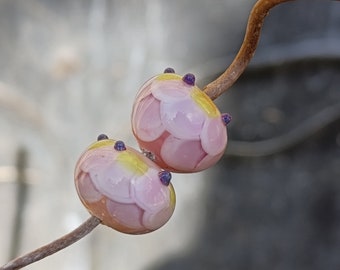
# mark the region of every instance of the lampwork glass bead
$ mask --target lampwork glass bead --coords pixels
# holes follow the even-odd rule
[[[170,181],[171,175],[162,169],[149,159],[131,147],[125,146],[123,142],[110,139],[102,139],[89,146],[79,159],[76,165],[75,174],[75,185],[79,196],[82,202],[91,214],[95,216],[101,220],[103,224],[113,228],[121,232],[131,234],[141,234],[153,231],[164,225],[170,218],[174,211],[176,198],[174,189]]]
[[[152,78],[143,85],[137,94],[133,107],[132,118],[132,129],[140,147],[144,151],[147,156],[152,158],[160,167],[173,172],[187,173],[200,171],[208,168],[213,165],[220,159],[224,152],[227,144],[227,135],[226,124],[223,120],[220,111],[209,97],[195,85],[195,77],[191,74],[187,74],[183,77],[177,74],[171,73],[163,73]]]

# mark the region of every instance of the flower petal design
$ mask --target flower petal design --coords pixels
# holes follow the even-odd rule
[[[173,212],[173,210],[169,207],[167,207],[156,213],[150,212],[146,212],[144,213],[142,221],[144,226],[148,229],[153,230],[162,226],[168,221],[171,216]]]
[[[88,173],[82,172],[81,172],[78,177],[78,180],[76,184],[76,187],[79,193],[83,194],[82,195],[83,200],[84,200],[90,203],[95,202],[100,200],[103,196],[100,192],[98,192],[94,186],[90,177]]]
[[[144,213],[143,218],[143,225],[147,228],[151,230],[154,230],[164,225],[170,218],[171,217],[174,210],[176,201],[176,197],[174,189],[172,185],[170,183],[169,188],[170,196],[169,205],[168,205],[160,211],[156,213],[146,212]]]
[[[130,187],[130,178],[133,177],[133,174],[124,169],[119,166],[111,164],[113,165],[96,171],[90,172],[91,178],[95,186],[102,194],[106,196],[112,200],[123,203],[130,203],[134,202],[131,196]]]
[[[168,103],[162,102],[160,108],[161,120],[166,130],[175,137],[188,140],[194,139],[195,140],[199,139],[199,136],[206,117],[199,108],[197,108],[191,100],[185,100],[185,101],[173,103]]]
[[[91,171],[92,170],[107,166],[112,163],[112,162],[116,157],[120,153],[114,150],[114,146],[113,145],[111,146],[101,147],[99,148],[88,150],[84,156],[78,161],[79,167],[82,171],[87,172]]]
[[[164,161],[171,167],[177,170],[182,170],[186,171],[190,170],[194,171],[194,170],[199,163],[206,155],[203,149],[199,140],[182,140],[177,138],[173,136],[169,136],[164,142],[161,151],[161,156]]]
[[[143,99],[138,107],[134,109],[133,116],[135,120],[133,127],[134,133],[138,134],[139,138],[144,141],[152,141],[156,139],[163,133],[165,129],[162,123],[160,116],[160,102],[151,95],[149,95]]]
[[[144,229],[144,225],[143,227],[142,222],[143,211],[135,204],[121,204],[111,200],[107,199],[106,204],[107,209],[111,216],[112,216],[119,221],[119,223],[129,228],[134,229]]]
[[[196,172],[203,170],[211,166],[217,162],[225,148],[227,143],[227,133],[225,125],[221,119],[221,114],[214,102],[201,90],[194,84],[194,77],[191,73],[183,76],[173,73],[166,73],[157,75],[144,84],[138,93],[133,106],[132,123],[133,132],[137,140],[139,145],[145,152],[149,152],[149,156],[160,166],[164,169],[172,171],[185,173]],[[159,103],[154,103],[155,99]]]
[[[154,81],[156,77],[156,76],[153,77],[149,79],[149,80],[145,82],[138,92],[136,96],[136,100],[138,100],[138,102],[145,97],[151,94],[151,88],[152,84]]]
[[[212,156],[211,155],[207,155],[201,160],[197,166],[198,167],[202,170],[206,169],[217,163],[223,155],[223,152],[220,153],[220,154]]]
[[[79,169],[88,174],[92,184],[97,191],[106,196],[117,201],[122,202],[128,203],[132,201],[130,194],[130,184],[128,179],[133,176],[133,173],[126,170],[118,165],[114,163],[120,153],[114,149],[114,145],[92,149],[87,151],[83,158],[78,162],[79,166]]]
[[[159,175],[163,170],[152,161],[139,152],[127,146],[123,149],[115,149],[115,141],[107,139],[93,144],[82,154],[77,163],[75,171],[75,183],[78,194],[82,202],[91,214],[100,219],[102,223],[121,232],[131,234],[141,234],[150,232],[157,229],[164,224],[171,216],[175,207],[175,196],[173,188],[171,184],[167,185],[162,184]],[[148,218],[148,228],[143,224],[144,216],[149,217],[153,216],[156,219]]]
[[[200,136],[201,140],[202,146],[205,152],[212,156],[216,155],[220,153],[225,149],[227,142],[227,135],[226,128],[222,121],[220,117],[215,117],[217,118],[208,118],[205,122]]]
[[[150,168],[146,175],[136,178],[132,182],[133,196],[137,205],[146,211],[152,213],[156,213],[160,211],[165,208],[169,204],[170,196],[168,187],[163,185],[159,179],[158,175],[158,171]]]
[[[190,92],[190,88],[181,80],[169,80],[167,81],[155,81],[152,86],[152,90],[151,91],[153,96],[157,99],[164,102],[168,103],[180,101],[186,99],[188,99]]]

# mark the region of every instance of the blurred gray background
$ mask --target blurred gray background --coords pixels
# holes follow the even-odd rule
[[[123,235],[103,226],[98,227],[86,238],[55,255],[31,266],[26,269],[120,269],[124,270],[213,269],[340,269],[340,90],[340,2],[304,0],[284,4],[273,9],[266,20],[258,50],[248,69],[231,89],[216,101],[221,111],[231,113],[234,118],[228,129],[230,142],[225,156],[218,165],[204,172],[191,175],[173,175],[177,196],[177,208],[170,222],[160,230],[145,236]],[[255,1],[221,0],[205,1],[107,0],[79,1],[0,0],[0,191],[0,264],[5,263],[11,256],[32,250],[70,231],[89,216],[76,195],[73,183],[74,164],[81,153],[101,132],[125,141],[132,146],[136,146],[130,127],[130,113],[135,94],[143,82],[171,65],[180,74],[194,72],[201,87],[212,80],[228,66],[242,42],[248,15]]]

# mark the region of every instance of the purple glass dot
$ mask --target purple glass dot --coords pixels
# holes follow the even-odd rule
[[[163,171],[159,172],[159,178],[163,185],[168,186],[170,183],[171,177],[172,177],[170,172],[166,171]]]
[[[195,76],[193,74],[189,73],[187,74],[185,74],[182,79],[186,84],[193,86],[195,85]]]
[[[172,68],[169,67],[165,69],[164,72],[165,73],[175,73],[175,70]]]
[[[114,147],[114,149],[118,151],[122,151],[126,150],[126,147],[123,141],[116,141]]]
[[[107,140],[108,138],[109,137],[105,134],[101,134],[97,137],[97,141],[103,140]]]
[[[232,118],[232,116],[230,114],[226,113],[225,113],[221,115],[222,119],[222,121],[223,121],[225,125],[227,125],[231,122]]]

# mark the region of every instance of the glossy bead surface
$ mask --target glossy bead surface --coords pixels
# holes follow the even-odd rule
[[[165,179],[170,181],[169,175],[153,162],[137,151],[132,148],[125,146],[123,142],[109,139],[104,139],[94,143],[82,154],[77,163],[75,171],[75,183],[78,194],[82,202],[91,214],[95,216],[101,220],[103,224],[113,228],[121,232],[131,234],[141,234],[153,231],[164,225],[170,219],[175,207],[175,193],[172,185],[168,182],[164,184],[164,179],[159,178],[162,174],[169,177]]]
[[[137,95],[133,106],[132,119],[132,129],[141,149],[161,167],[167,170],[175,172],[187,173],[200,171],[208,168],[213,165],[220,159],[223,154],[227,144],[227,132],[225,123],[222,118],[220,111],[209,97],[194,84],[195,79],[192,74],[187,74],[183,77],[177,74],[169,73],[164,73],[152,78],[143,85]]]

